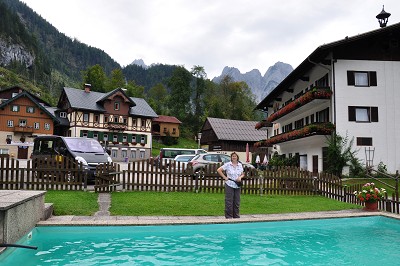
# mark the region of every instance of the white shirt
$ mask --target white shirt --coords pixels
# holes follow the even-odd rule
[[[232,163],[233,162],[228,162],[223,165],[222,164],[222,168],[226,173],[226,177],[227,175],[228,179],[226,182],[227,185],[233,188],[239,188],[233,180],[237,180],[239,176],[241,176],[243,172],[243,167],[241,163],[239,161],[235,167]]]

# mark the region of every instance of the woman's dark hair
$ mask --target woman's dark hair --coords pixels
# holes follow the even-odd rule
[[[232,156],[235,155],[237,156],[237,160],[239,161],[239,156],[236,152],[232,152],[230,156],[232,160]]]

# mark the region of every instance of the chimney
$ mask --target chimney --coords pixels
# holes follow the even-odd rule
[[[87,83],[85,83],[84,86],[84,90],[86,93],[90,93],[91,88],[91,84]]]

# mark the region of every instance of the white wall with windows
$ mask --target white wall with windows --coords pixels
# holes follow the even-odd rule
[[[335,90],[334,95],[336,103],[336,130],[342,136],[348,135],[350,139],[354,136],[354,149],[359,149],[358,158],[365,162],[365,148],[375,148],[373,165],[378,165],[381,161],[386,165],[389,172],[393,173],[397,170],[400,170],[400,72],[400,62],[374,61],[350,60],[338,60],[335,64]]]

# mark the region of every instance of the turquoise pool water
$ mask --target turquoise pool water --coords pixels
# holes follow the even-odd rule
[[[372,217],[309,220],[228,224],[190,225],[152,226],[102,226],[84,227],[78,226],[70,227],[36,227],[32,232],[31,237],[25,236],[18,244],[37,246],[37,250],[9,248],[6,252],[0,255],[0,265],[371,265],[397,265],[400,261],[400,220],[377,216]]]

